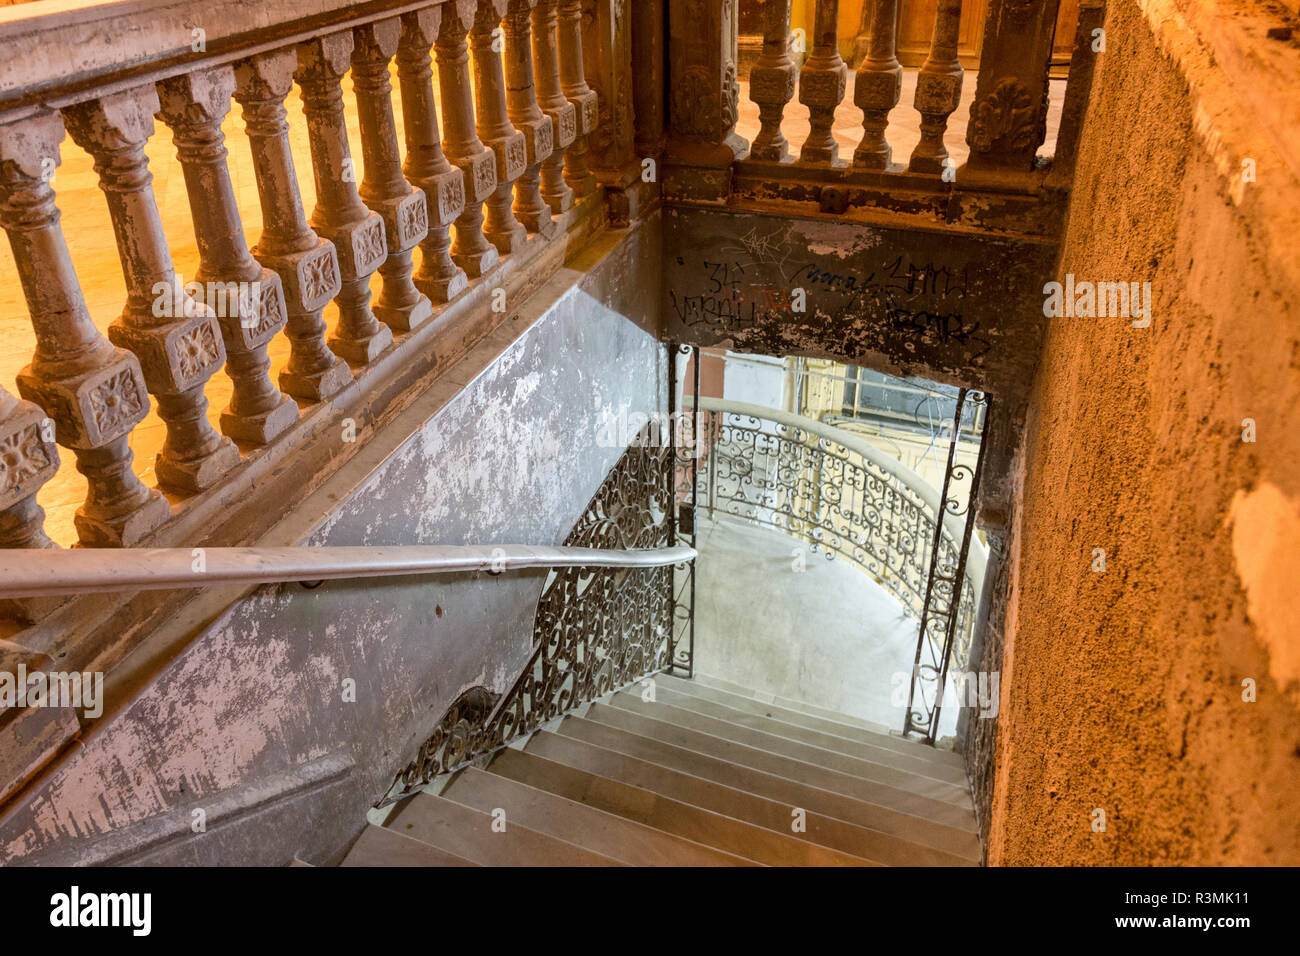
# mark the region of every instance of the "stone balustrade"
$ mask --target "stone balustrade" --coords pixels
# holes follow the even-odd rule
[[[1035,192],[1046,178],[1047,161],[1038,155],[1047,135],[1048,78],[1058,4],[995,0],[988,3],[977,86],[966,132],[970,156],[959,166],[943,145],[950,117],[962,102],[963,70],[957,52],[962,0],[937,0],[930,52],[917,72],[914,101],[922,137],[909,156],[895,157],[887,134],[892,113],[900,107],[904,71],[896,54],[900,0],[864,0],[865,41],[852,69],[841,57],[840,0],[812,0],[812,34],[791,30],[793,0],[754,0],[762,30],[762,48],[749,73],[749,98],[758,108],[759,127],[751,146],[736,135],[740,88],[736,50],[738,0],[706,4],[685,0],[669,0],[669,137],[665,197],[669,201],[724,203],[744,200],[814,202],[822,213],[842,214],[853,207],[924,211],[933,218],[952,218],[948,195],[963,191]],[[861,111],[861,136],[850,154],[841,155],[845,130],[833,127],[852,86],[851,104]],[[784,131],[793,101],[807,109],[806,135],[796,156]],[[1059,137],[1068,141],[1081,119],[1078,114],[1063,117]],[[1091,70],[1072,70],[1085,94]],[[1080,31],[1075,46],[1093,38]]]
[[[313,1],[263,10],[246,25],[235,21],[248,10],[217,0],[189,13],[222,33],[186,51],[168,29],[175,2],[159,18],[152,59],[161,65],[140,75],[136,42],[122,44],[120,76],[111,58],[83,57],[76,76],[31,76],[29,92],[0,77],[0,224],[7,233],[34,334],[35,354],[13,381],[0,381],[0,548],[51,548],[38,495],[61,468],[57,445],[68,449],[84,484],[84,501],[74,516],[79,546],[131,547],[153,536],[189,498],[211,492],[244,464],[302,426],[313,407],[336,399],[404,340],[525,251],[559,238],[581,218],[604,217],[604,204],[574,202],[599,190],[582,143],[600,124],[598,97],[584,82],[582,3],[553,0],[447,0],[421,3]],[[89,153],[108,212],[128,296],[121,312],[104,326],[89,313],[76,260],[62,230],[53,173],[67,149]],[[197,290],[177,273],[165,227],[149,166],[161,159],[180,163],[199,260]],[[260,236],[246,233],[232,180],[231,154],[250,162],[263,218]],[[47,46],[70,45],[102,15],[92,8],[79,17],[48,17]],[[167,433],[155,458],[136,461],[132,434],[154,408]],[[208,389],[220,375],[228,402],[215,425],[208,416]],[[39,12],[0,29],[39,35],[46,26]],[[312,167],[294,156],[293,134],[305,129]],[[171,132],[174,152],[159,154],[150,142],[163,128]],[[243,131],[222,128],[235,103],[242,113]],[[299,177],[308,175],[315,208],[306,210]],[[355,96],[356,123],[348,130],[348,96]],[[272,375],[272,349],[282,356],[278,377]]]

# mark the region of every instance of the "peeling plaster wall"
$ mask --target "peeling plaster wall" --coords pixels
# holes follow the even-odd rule
[[[381,797],[457,695],[476,683],[504,692],[528,657],[536,604],[546,572],[525,572],[499,576],[444,576],[329,583],[313,591],[296,584],[259,589],[198,638],[132,704],[54,773],[0,828],[0,862],[64,863],[126,860],[155,862],[281,864],[295,855],[317,863],[361,830],[366,809]],[[600,437],[622,404],[642,413],[662,410],[668,384],[664,351],[648,328],[647,303],[657,303],[657,256],[657,222],[635,231],[588,273],[565,270],[570,289],[539,315],[525,303],[514,322],[532,322],[494,363],[467,383],[450,374],[454,396],[371,473],[338,494],[335,505],[309,538],[314,545],[561,543],[624,448]],[[205,811],[207,833],[192,833],[195,808]],[[345,678],[356,681],[356,703],[343,702]]]
[[[726,345],[734,350],[779,356],[800,355],[833,359],[900,375],[916,375],[991,392],[992,406],[984,498],[993,509],[1004,512],[1009,504],[1011,463],[1044,330],[1039,290],[1050,275],[1058,247],[1046,241],[947,228],[931,230],[875,225],[835,217],[807,218],[737,210],[683,208],[665,211],[665,274],[663,307],[670,339],[702,346]]]
[[[1222,83],[1222,59],[1192,56],[1198,43],[1165,0],[1115,0],[1107,7],[1107,48],[1094,86],[1059,272],[1090,280],[1152,281],[1155,310],[1151,329],[1135,329],[1124,319],[1054,319],[1031,400],[1020,505],[1013,522],[1002,702],[988,856],[993,864],[1300,864],[1300,615],[1295,582],[1300,559],[1300,439],[1293,420],[1300,405],[1300,270],[1293,247],[1300,190],[1285,158],[1264,139],[1249,143],[1225,134],[1249,92],[1287,81],[1275,76],[1257,88],[1239,78]],[[1242,155],[1257,159],[1260,183],[1242,188],[1237,172]],[[1091,571],[1094,548],[1105,548],[1105,573]],[[1257,683],[1257,701],[1242,701],[1244,679]],[[1106,832],[1092,830],[1094,808],[1106,811]],[[1257,442],[1241,440],[1246,417],[1256,424]]]

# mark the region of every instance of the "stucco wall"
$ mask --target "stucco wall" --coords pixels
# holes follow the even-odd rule
[[[1032,397],[1012,542],[1006,652],[989,852],[993,864],[1300,864],[1300,612],[1294,580],[1300,565],[1300,442],[1300,320],[1294,234],[1297,182],[1266,126],[1270,83],[1289,90],[1290,77],[1224,77],[1226,34],[1201,33],[1194,6],[1171,0],[1112,0],[1107,10],[1107,44],[1094,87],[1059,271],[1082,280],[1152,281],[1155,320],[1144,330],[1121,318],[1052,320]],[[1258,184],[1241,183],[1240,160],[1257,160]],[[1256,421],[1257,442],[1241,440],[1245,417]],[[1241,699],[1246,678],[1257,682],[1256,702]],[[1258,61],[1285,49],[1268,47],[1260,29]],[[1105,572],[1092,571],[1095,548],[1105,548]],[[1106,811],[1104,833],[1093,829],[1096,808]]]

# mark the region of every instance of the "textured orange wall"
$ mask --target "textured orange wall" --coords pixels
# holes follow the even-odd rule
[[[1283,154],[1247,145],[1259,162],[1259,181],[1232,200],[1230,186],[1240,156],[1206,129],[1250,107],[1221,100],[1249,92],[1196,70],[1215,67],[1206,58],[1171,59],[1157,47],[1155,34],[1132,0],[1112,0],[1107,15],[1107,51],[1099,67],[1059,272],[1081,279],[1153,282],[1154,322],[1142,331],[1123,319],[1054,318],[1040,368],[1024,449],[1020,506],[1017,510],[989,857],[992,864],[1300,864],[1300,477],[1300,279],[1292,227],[1272,214],[1295,216],[1300,190]],[[1258,701],[1242,702],[1242,679],[1257,681]],[[1258,442],[1242,442],[1242,420],[1257,422]],[[1091,571],[1093,548],[1106,549],[1106,572]],[[1106,811],[1106,832],[1092,831],[1093,808]]]

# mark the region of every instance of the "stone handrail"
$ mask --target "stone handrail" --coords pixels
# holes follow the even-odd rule
[[[921,619],[936,518],[941,512],[940,493],[920,476],[861,437],[803,416],[762,406],[702,396],[698,408],[712,414],[700,422],[700,504],[752,522],[778,528],[830,554],[838,554],[878,579],[914,618]],[[964,666],[988,562],[988,547],[973,536],[966,563],[953,652],[956,666]],[[963,536],[963,522],[955,515],[943,510],[942,567],[956,567],[956,554]],[[688,395],[683,401],[688,408],[694,404]]]

